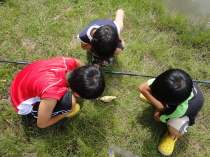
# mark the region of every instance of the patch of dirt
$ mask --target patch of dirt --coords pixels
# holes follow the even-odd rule
[[[209,118],[209,115],[200,114],[202,113],[200,112],[199,112],[196,118],[196,119],[199,123],[203,123],[207,120],[208,122]]]
[[[30,152],[26,153],[23,155],[26,157],[37,157],[36,153]]]
[[[26,47],[27,50],[33,50],[35,48],[36,44],[36,42],[32,40],[23,38],[21,38],[21,42],[24,47]]]
[[[69,49],[75,49],[80,43],[80,42],[77,38],[76,36],[78,35],[73,35],[71,42],[69,44]]]
[[[19,27],[15,27],[14,30],[15,31],[17,36],[18,36],[21,41],[21,46],[22,44],[25,48],[26,47],[27,50],[33,50],[35,48],[36,44],[37,43],[33,40],[28,38],[24,38],[26,37],[24,36],[21,28]]]
[[[55,16],[54,19],[54,20],[58,20],[64,13],[69,11],[73,9],[73,7],[71,6],[65,9],[62,9],[61,13]]]
[[[3,104],[12,105],[11,101],[8,97],[8,99],[2,99],[0,100],[0,104]]]
[[[156,60],[153,58],[152,57],[152,53],[148,52],[148,54],[147,52],[145,56],[144,54],[142,61],[140,62],[144,63],[148,63],[146,64],[141,64],[143,70],[142,73],[147,74],[147,70],[148,71],[154,71],[154,74],[151,75],[155,75],[156,72],[160,71],[164,71],[168,69],[169,68],[164,65],[160,63]],[[156,74],[159,75],[159,74],[160,73]],[[154,66],[155,64],[156,66]],[[153,68],[155,67],[155,69]],[[145,69],[146,71],[144,71]]]
[[[200,156],[203,156],[205,154],[201,154],[205,152],[205,149],[196,141],[192,139],[189,139],[189,142],[193,147],[196,151],[197,152],[199,152]]]

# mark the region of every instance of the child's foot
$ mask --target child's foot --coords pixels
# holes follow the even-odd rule
[[[145,102],[150,103],[144,96],[144,95],[140,93],[140,99]]]
[[[93,60],[95,61],[93,61],[92,59],[92,65],[98,68],[100,68],[100,62],[98,61]]]
[[[168,133],[166,133],[164,138],[160,143],[158,147],[159,152],[162,153],[162,154],[167,156],[172,154],[172,153],[174,149],[175,143],[177,140],[177,136],[173,141],[168,135]]]
[[[111,65],[112,61],[113,62],[114,57],[114,56],[107,59],[102,59],[100,60],[102,65],[107,66]]]
[[[92,54],[91,64],[98,68],[100,68],[100,66],[101,62],[100,62],[98,57],[97,57]]]
[[[65,117],[72,117],[78,114],[80,110],[80,105],[78,104],[75,105],[75,110],[74,110],[66,115]]]

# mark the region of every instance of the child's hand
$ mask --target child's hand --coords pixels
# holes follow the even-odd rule
[[[124,47],[125,43],[123,39],[120,37],[119,38],[119,39],[123,47]]]
[[[157,107],[154,112],[154,115],[153,116],[156,121],[162,121],[160,119],[160,115],[161,109],[160,111]]]
[[[123,39],[121,41],[122,46],[124,47],[125,43]]]
[[[159,103],[163,106],[158,105],[160,106],[156,107],[159,111],[163,111],[167,109],[167,107],[161,103]]]

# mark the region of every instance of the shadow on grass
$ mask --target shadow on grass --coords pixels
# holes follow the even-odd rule
[[[65,156],[80,155],[93,156],[93,154],[100,154],[100,150],[102,150],[104,145],[107,145],[106,134],[107,136],[106,127],[106,119],[110,116],[113,111],[107,106],[103,105],[98,101],[90,100],[90,104],[93,108],[89,108],[88,104],[85,104],[85,108],[83,108],[83,100],[79,98],[78,102],[81,106],[81,110],[79,114],[74,117],[70,118],[65,118],[61,120],[57,123],[49,127],[43,129],[36,127],[36,119],[32,117],[26,116],[22,116],[22,124],[25,135],[27,142],[33,145],[38,156],[43,155],[49,154],[53,156]]]
[[[87,50],[87,54],[86,58],[88,62],[88,65],[92,65],[91,61],[92,57],[92,52],[89,50]]]
[[[167,125],[164,123],[160,122],[156,122],[153,117],[154,107],[151,105],[146,108],[138,115],[137,119],[140,125],[144,127],[144,128],[148,128],[148,129],[152,134],[150,139],[146,141],[143,142],[142,149],[142,156],[163,156],[163,155],[159,153],[158,148],[159,143],[164,136],[167,130]],[[186,133],[186,134],[179,138],[176,143],[175,146],[173,154],[170,156],[175,156],[183,154],[187,148],[189,143],[190,143],[189,138],[189,134]]]
[[[166,131],[167,128],[165,124],[160,122],[155,121],[153,117],[153,114],[155,107],[149,104],[137,117],[137,119],[140,125],[144,128],[145,128],[150,131],[151,135],[151,137],[149,140],[145,140],[143,143],[142,148],[142,156],[162,156],[158,151],[157,147],[158,147],[159,142],[164,135]]]
[[[65,118],[61,120],[57,123],[49,127],[45,128],[38,128],[36,124],[36,119],[30,116],[22,116],[22,124],[24,131],[26,140],[27,140],[29,144],[33,144],[33,147],[35,147],[36,156],[48,154],[48,152],[52,152],[51,155],[59,153],[54,150],[62,151],[62,152],[67,155],[74,154],[79,150],[79,148],[74,138],[73,139],[71,135],[68,139],[69,133],[69,128],[71,123],[69,118]],[[71,122],[77,120],[76,116],[73,118],[71,118]],[[43,152],[38,152],[41,150]],[[40,149],[44,149],[44,151],[42,150]],[[70,139],[71,136],[71,141]],[[39,147],[41,148],[36,148]]]

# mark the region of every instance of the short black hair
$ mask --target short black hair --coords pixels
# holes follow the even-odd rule
[[[105,82],[103,74],[100,69],[94,66],[90,65],[86,66],[83,66],[75,69],[69,72],[68,77],[67,75],[67,80],[72,91],[72,92],[76,92],[81,97],[87,99],[93,99],[97,98],[103,93],[105,86]]]
[[[109,25],[104,25],[97,29],[93,35],[93,37],[90,43],[93,51],[98,57],[106,59],[112,57],[114,54],[117,48],[119,40],[119,36],[116,29],[113,27]]]
[[[178,105],[184,102],[190,95],[192,91],[193,85],[193,83],[191,77],[184,71],[180,69],[169,69],[171,70],[167,70],[158,76],[154,81],[150,87],[151,89],[151,94],[159,101],[164,104],[173,105]]]

